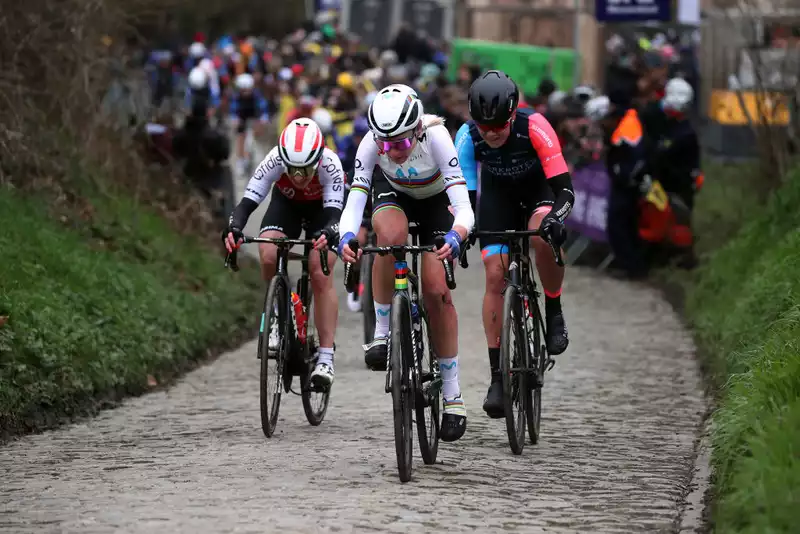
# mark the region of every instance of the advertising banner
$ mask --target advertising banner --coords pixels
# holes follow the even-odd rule
[[[671,0],[596,0],[595,11],[597,20],[603,22],[631,22],[662,21],[666,22],[671,20]]]
[[[496,69],[501,70],[510,75],[526,95],[533,95],[542,79],[550,77],[563,91],[572,88],[577,57],[575,51],[567,49],[549,48],[515,44],[463,39],[453,39],[449,73],[452,80],[462,64],[478,65],[484,70]]]
[[[610,179],[602,162],[596,162],[584,167],[573,170],[571,175],[575,196],[575,204],[571,213],[565,222],[567,227],[597,242],[607,242],[606,224],[610,186]]]

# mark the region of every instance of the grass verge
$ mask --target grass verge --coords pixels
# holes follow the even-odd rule
[[[712,461],[714,470],[711,518],[714,530],[720,533],[766,533],[795,532],[800,519],[800,401],[800,210],[800,168],[787,178],[784,186],[763,203],[754,202],[759,185],[746,168],[712,170],[706,189],[698,196],[695,221],[702,266],[691,274],[667,273],[670,279],[685,289],[685,313],[694,331],[710,387],[716,398],[716,408],[712,416]]]
[[[263,294],[256,269],[244,269],[235,275],[223,270],[221,256],[196,238],[179,235],[165,221],[122,195],[90,200],[93,213],[89,222],[59,216],[43,200],[26,196],[9,187],[0,187],[0,250],[4,251],[0,268],[0,390],[0,438],[45,428],[73,417],[91,413],[126,395],[137,395],[178,375],[215,350],[229,348],[252,331]]]

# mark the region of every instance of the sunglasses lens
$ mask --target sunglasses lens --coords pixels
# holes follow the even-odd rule
[[[412,142],[411,138],[406,138],[396,141],[382,141],[382,147],[384,152],[387,152],[392,149],[403,150],[407,150],[412,146]]]
[[[297,176],[308,177],[313,175],[316,169],[313,167],[295,167],[287,166],[288,173],[293,176]]]

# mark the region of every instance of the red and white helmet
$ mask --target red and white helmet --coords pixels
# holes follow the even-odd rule
[[[279,154],[285,166],[294,168],[315,167],[321,159],[325,146],[325,140],[319,127],[312,119],[300,118],[289,123],[281,134],[278,147]]]

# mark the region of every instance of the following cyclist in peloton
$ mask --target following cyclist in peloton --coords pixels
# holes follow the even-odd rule
[[[420,230],[420,244],[431,245],[437,235],[444,235],[445,245],[435,253],[424,254],[421,269],[423,298],[429,313],[434,349],[438,357],[443,383],[444,408],[441,425],[441,440],[453,442],[462,436],[466,428],[466,411],[458,379],[458,320],[440,260],[458,258],[461,245],[474,225],[474,215],[454,145],[442,118],[423,114],[423,105],[414,90],[405,85],[395,84],[382,89],[370,106],[367,115],[370,129],[361,142],[356,155],[354,177],[340,224],[339,252],[345,262],[356,263],[357,257],[347,244],[359,230],[368,194],[372,186],[373,202],[372,222],[379,246],[407,244],[409,221],[417,222]],[[393,257],[376,256],[373,267],[373,289],[376,323],[374,341],[365,347],[365,362],[374,370],[386,370],[390,311],[394,282]],[[379,170],[372,179],[376,165]]]
[[[234,83],[235,88],[230,100],[229,112],[231,123],[236,129],[237,134],[236,143],[236,153],[239,173],[242,174],[247,164],[247,158],[245,154],[245,139],[247,134],[248,120],[257,118],[258,122],[254,126],[253,134],[256,138],[261,134],[269,118],[267,102],[259,89],[255,87],[254,76],[246,72],[237,76]]]
[[[223,238],[229,252],[238,248],[242,242],[243,230],[251,214],[268,195],[273,184],[271,200],[261,223],[260,236],[268,238],[288,237],[292,239],[299,239],[304,223],[308,237],[324,231],[333,237],[338,236],[338,225],[344,198],[343,170],[338,156],[324,145],[322,132],[311,119],[298,119],[291,122],[280,135],[278,145],[271,150],[256,169],[246,188],[244,197],[234,210]],[[309,258],[311,283],[315,305],[314,316],[319,338],[316,364],[311,376],[312,382],[320,386],[330,386],[334,379],[334,338],[337,322],[338,302],[332,276],[326,276],[322,271],[319,255],[315,254]],[[273,244],[261,244],[259,250],[263,279],[269,282],[276,272],[277,246]],[[271,351],[278,350],[277,324],[270,326],[269,347]],[[324,234],[315,240],[314,249],[319,250],[329,246]],[[332,252],[328,254],[328,263],[332,268],[335,257]]]
[[[560,300],[565,269],[557,265],[549,243],[559,248],[567,236],[563,223],[575,202],[570,175],[556,134],[545,117],[529,109],[518,109],[519,91],[514,81],[501,71],[491,70],[479,77],[469,89],[469,111],[472,118],[458,130],[455,142],[462,168],[470,190],[477,190],[478,229],[482,231],[527,230],[539,229],[543,236],[531,238],[537,268],[545,294],[546,338],[548,352],[552,355],[562,354],[568,346],[568,336]],[[488,346],[491,380],[483,408],[491,418],[504,417],[503,395],[499,360],[505,275],[508,265],[508,248],[497,238],[480,238],[480,244],[486,280],[482,317]],[[481,164],[480,186],[478,188],[477,161]],[[526,228],[519,228],[522,219],[527,220]]]

